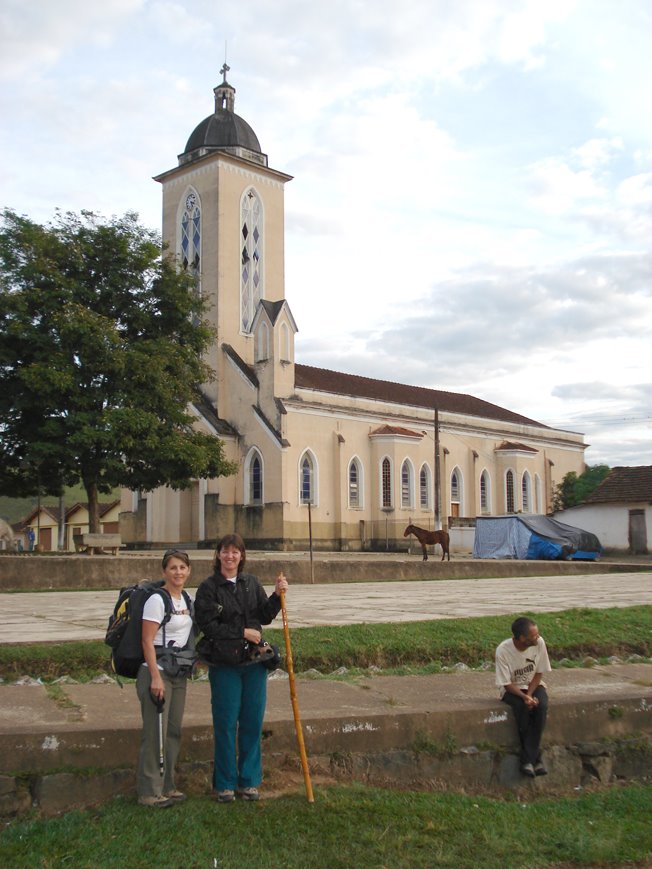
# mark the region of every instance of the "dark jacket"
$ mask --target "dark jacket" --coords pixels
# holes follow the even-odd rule
[[[281,608],[280,597],[274,592],[268,597],[258,579],[254,575],[243,573],[238,576],[235,585],[224,578],[220,572],[216,572],[201,583],[196,594],[194,607],[196,624],[209,641],[221,639],[235,639],[242,638],[245,627],[261,630],[263,625],[270,624]]]

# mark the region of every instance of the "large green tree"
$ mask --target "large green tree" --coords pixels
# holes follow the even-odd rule
[[[561,483],[556,486],[553,496],[553,510],[561,510],[578,505],[584,501],[598,486],[610,472],[610,467],[606,465],[589,466],[579,475],[575,472],[570,472],[565,475]]]
[[[98,495],[119,486],[148,491],[162,484],[185,489],[193,478],[232,474],[236,467],[225,459],[221,440],[193,430],[188,405],[200,396],[201,384],[211,377],[202,359],[213,333],[203,318],[205,310],[190,276],[177,268],[172,258],[162,255],[159,235],[141,226],[133,213],[107,220],[89,212],[59,214],[53,222],[42,226],[10,210],[3,211],[0,232],[0,495],[58,494],[63,486],[82,482],[88,496],[91,532],[99,530]]]

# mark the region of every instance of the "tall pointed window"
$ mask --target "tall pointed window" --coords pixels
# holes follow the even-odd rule
[[[306,450],[302,455],[299,464],[299,499],[301,504],[317,505],[317,479],[316,462],[314,457],[310,451]]]
[[[392,466],[389,458],[385,457],[382,462],[381,467],[381,502],[382,508],[389,509],[393,508],[392,487]]]
[[[190,190],[186,196],[183,211],[181,217],[181,262],[184,270],[189,271],[199,280],[201,271],[201,210],[199,198],[194,190]]]
[[[508,470],[505,477],[506,497],[506,513],[515,513],[514,485],[514,474],[512,470]]]
[[[246,488],[245,497],[245,503],[248,505],[263,505],[263,466],[262,457],[259,451],[254,447],[250,451],[245,461],[245,484]]]
[[[349,507],[353,509],[359,509],[362,505],[361,488],[362,476],[361,465],[357,458],[353,458],[349,466],[348,485]]]
[[[490,478],[487,470],[483,470],[480,479],[480,504],[482,514],[490,513]]]
[[[411,463],[406,458],[401,467],[401,508],[411,508],[413,505],[413,471]]]
[[[430,470],[427,464],[424,463],[420,469],[419,480],[419,501],[421,509],[430,509],[431,503],[430,493],[431,489],[430,482]]]
[[[462,476],[459,468],[455,468],[451,474],[450,483],[450,515],[453,517],[458,517],[463,515],[462,508]]]
[[[256,309],[263,295],[262,254],[263,216],[261,200],[254,189],[250,188],[243,196],[241,206],[241,236],[240,240],[241,274],[240,297],[241,327],[243,332],[250,332]]]
[[[529,473],[527,470],[523,473],[522,480],[522,510],[525,514],[531,512],[531,478]]]

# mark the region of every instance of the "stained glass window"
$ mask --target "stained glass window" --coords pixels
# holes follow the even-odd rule
[[[255,312],[259,302],[263,297],[262,244],[263,217],[261,200],[254,189],[250,188],[242,198],[241,216],[241,329],[245,332],[250,332]]]
[[[183,268],[192,272],[199,281],[201,268],[201,210],[199,200],[195,192],[191,190],[185,197],[184,208],[181,218],[181,260]]]
[[[382,499],[382,508],[390,508],[393,506],[392,491],[392,483],[391,462],[387,457],[382,460],[381,471]]]

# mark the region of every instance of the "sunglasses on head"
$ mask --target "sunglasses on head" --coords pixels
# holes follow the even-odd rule
[[[164,552],[163,559],[174,556],[181,556],[187,559],[189,558],[188,554],[184,551],[179,549],[169,549]]]

